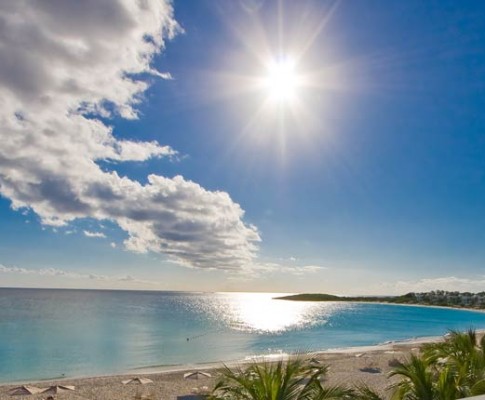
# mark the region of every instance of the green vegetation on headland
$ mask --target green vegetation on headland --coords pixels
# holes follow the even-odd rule
[[[298,301],[331,301],[354,302],[375,302],[384,303],[405,304],[428,305],[454,307],[465,307],[470,308],[485,309],[485,292],[475,293],[463,292],[453,292],[438,290],[436,291],[417,293],[411,292],[404,295],[398,296],[338,296],[327,294],[301,294],[279,297],[275,299]]]

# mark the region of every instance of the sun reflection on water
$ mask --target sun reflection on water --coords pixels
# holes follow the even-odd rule
[[[325,302],[304,302],[280,300],[275,299],[275,297],[286,295],[275,293],[221,293],[222,305],[218,308],[217,317],[223,320],[224,324],[233,329],[242,331],[275,333],[293,329],[302,329],[317,324],[325,324],[330,316],[342,307],[341,303]]]

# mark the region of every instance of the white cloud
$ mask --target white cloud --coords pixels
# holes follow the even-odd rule
[[[28,274],[29,272],[30,271],[24,268],[14,267],[16,266],[11,267],[7,267],[3,265],[0,264],[0,272],[5,273],[11,273]]]
[[[308,272],[319,272],[323,270],[328,270],[329,268],[324,266],[314,265],[304,265],[306,266],[296,267],[303,271]]]
[[[427,278],[405,281],[404,280],[388,283],[381,283],[378,290],[380,293],[399,294],[403,294],[411,292],[425,292],[435,290],[460,291],[480,292],[484,290],[485,284],[485,277],[482,276],[473,278],[464,278],[452,276],[447,277]]]
[[[106,238],[106,235],[104,233],[100,232],[93,232],[85,230],[83,232],[86,237],[95,238]]]
[[[210,191],[178,175],[174,179],[149,174],[147,185],[99,168],[98,161],[143,161],[153,157],[173,157],[176,151],[159,143],[117,139],[111,127],[95,117],[116,115],[130,119],[138,118],[136,108],[149,84],[137,78],[141,73],[156,78],[172,79],[168,73],[155,71],[151,65],[152,59],[180,29],[174,19],[171,2],[160,0],[117,0],[101,2],[95,0],[51,2],[19,0],[0,4],[0,194],[11,200],[13,209],[30,209],[38,215],[43,225],[64,226],[77,219],[88,218],[113,221],[127,233],[126,248],[136,252],[154,251],[166,254],[177,263],[192,267],[206,268],[239,269],[253,262],[260,238],[256,227],[243,223],[244,211],[224,192]]]
[[[281,267],[280,270],[281,272],[286,273],[292,274],[298,276],[302,276],[308,274],[320,272],[320,271],[328,269],[329,268],[321,266],[315,265],[306,265],[302,266],[289,266]]]
[[[116,248],[117,246],[118,245],[114,242],[111,242],[110,245],[112,248]]]
[[[292,266],[284,265],[272,262],[267,262],[265,263],[258,263],[249,266],[238,275],[230,278],[234,280],[241,280],[245,281],[252,280],[273,274],[280,275],[292,275],[300,277],[310,274],[314,274],[329,268],[327,267],[315,265]]]
[[[149,281],[138,279],[130,275],[120,276],[109,276],[90,273],[82,273],[74,271],[66,271],[50,267],[48,268],[34,269],[30,269],[13,266],[7,266],[0,264],[0,273],[15,274],[29,275],[46,276],[67,278],[70,279],[83,280],[87,279],[91,280],[113,282],[123,282],[140,283],[152,285],[156,285],[159,283],[155,281]]]
[[[128,282],[132,282],[136,280],[133,276],[129,275],[124,275],[126,276],[120,277],[118,279],[119,281]]]
[[[51,276],[62,276],[72,278],[84,278],[89,275],[80,274],[75,272],[69,272],[58,269],[52,268],[30,269],[13,266],[8,267],[0,264],[0,273],[10,273],[28,275]]]

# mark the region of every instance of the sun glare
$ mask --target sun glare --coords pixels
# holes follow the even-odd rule
[[[270,98],[279,102],[286,102],[294,99],[297,93],[298,86],[300,85],[300,79],[295,68],[295,64],[292,60],[286,59],[287,60],[276,61],[269,64],[266,77],[264,81],[264,84],[269,94]]]

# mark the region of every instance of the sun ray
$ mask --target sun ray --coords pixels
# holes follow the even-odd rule
[[[239,133],[234,134],[234,144],[228,152],[232,154],[245,148],[253,160],[255,147],[269,149],[282,161],[295,147],[306,148],[311,152],[316,135],[326,136],[331,129],[329,125],[335,117],[330,118],[319,105],[326,101],[326,96],[341,90],[347,91],[352,89],[350,80],[355,74],[348,74],[347,66],[336,58],[330,42],[323,42],[324,47],[314,45],[327,27],[339,5],[339,0],[331,0],[324,9],[308,1],[296,6],[293,2],[278,0],[271,5],[264,3],[254,11],[246,11],[235,18],[227,18],[228,15],[236,15],[235,5],[226,3],[222,5],[219,13],[236,45],[221,59],[222,64],[207,74],[211,79],[201,79],[205,84],[204,96],[216,101],[232,103],[236,118],[241,118]]]
[[[309,24],[312,28],[305,41],[298,44],[297,49],[297,56],[299,59],[303,58],[306,52],[313,46],[315,41],[330,21],[338,7],[340,3],[340,0],[337,0],[330,6],[328,10],[320,19],[318,23],[315,28],[313,28],[314,24]]]

